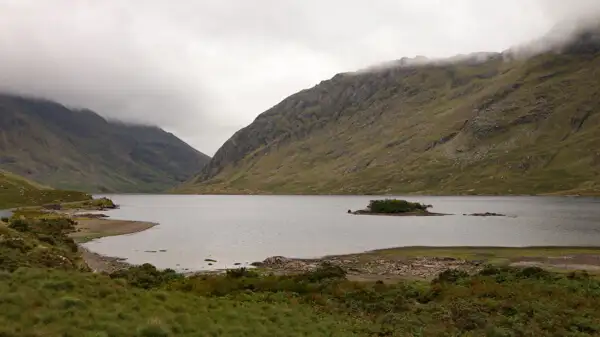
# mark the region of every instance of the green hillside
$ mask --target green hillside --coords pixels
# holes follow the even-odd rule
[[[560,193],[565,194],[600,194],[600,62],[600,33],[584,32],[559,52],[554,51],[524,59],[508,54],[474,54],[461,60],[415,65],[404,59],[386,68],[337,75],[309,89],[296,93],[262,114],[251,124],[231,137],[198,176],[179,188],[179,193],[335,193],[526,194]]]
[[[37,184],[19,176],[0,170],[0,210],[5,209],[22,206],[42,205],[47,203],[79,201],[91,199],[91,196],[83,192],[56,190]]]
[[[0,168],[56,188],[84,190],[91,192],[150,192],[163,191],[177,185],[193,176],[210,158],[197,151],[173,135],[155,127],[125,124],[107,120],[88,110],[74,110],[50,101],[0,94]]]

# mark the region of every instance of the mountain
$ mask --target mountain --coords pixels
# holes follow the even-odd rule
[[[74,189],[95,192],[153,192],[166,190],[192,177],[210,158],[197,151],[173,135],[156,127],[126,124],[107,120],[92,111],[71,109],[57,103],[46,100],[21,97],[0,93],[0,168],[23,176],[29,179],[57,188]]]
[[[80,192],[59,190],[55,190],[28,180],[24,178],[11,173],[0,170],[0,210],[14,207],[40,205],[48,203],[78,201],[87,200],[92,197],[86,193]]]
[[[600,193],[600,30],[585,30],[561,45],[550,46],[538,41],[534,50],[515,49],[500,53],[477,53],[446,60],[406,59],[358,72],[339,74],[311,88],[294,94],[260,115],[248,126],[235,133],[219,150],[199,175],[182,185],[177,191],[185,193],[290,193],[345,194],[412,193],[435,194],[491,194]]]

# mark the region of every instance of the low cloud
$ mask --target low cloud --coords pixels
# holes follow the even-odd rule
[[[202,1],[132,0],[0,0],[0,91],[45,97],[72,106],[89,108],[105,116],[126,121],[158,125],[176,134],[203,152],[211,154],[234,132],[250,122],[260,113],[294,92],[313,85],[340,72],[351,71],[404,56],[421,55],[438,58],[478,51],[498,52],[541,36],[563,20],[578,20],[584,16],[600,12],[600,0],[514,0],[496,1],[474,0],[381,0],[377,1],[211,0]]]

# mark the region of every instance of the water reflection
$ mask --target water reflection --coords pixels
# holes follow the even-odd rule
[[[276,255],[307,257],[357,252],[374,249],[401,246],[501,246],[560,245],[600,245],[600,199],[590,198],[524,197],[406,197],[410,200],[431,204],[434,212],[451,213],[456,215],[441,217],[406,217],[356,216],[347,214],[347,210],[364,208],[374,196],[186,196],[164,195],[110,195],[122,208],[109,213],[113,218],[154,221],[161,225],[147,231],[126,236],[106,238],[87,244],[89,248],[103,254],[128,258],[133,263],[149,262],[161,267],[175,267],[197,269],[231,267],[235,263],[248,263]],[[506,214],[512,217],[465,217],[462,213],[493,212]],[[207,266],[206,258],[218,260],[213,266]],[[147,253],[147,251],[167,250],[162,253]]]

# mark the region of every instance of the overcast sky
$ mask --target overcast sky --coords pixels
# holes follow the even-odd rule
[[[169,130],[201,151],[211,155],[236,131],[249,123],[259,114],[294,92],[309,87],[340,72],[354,70],[385,61],[418,55],[441,57],[477,51],[499,51],[542,35],[563,19],[599,12],[600,0],[251,0],[0,0],[0,90],[44,97],[69,105],[90,108],[104,116],[157,125]]]

